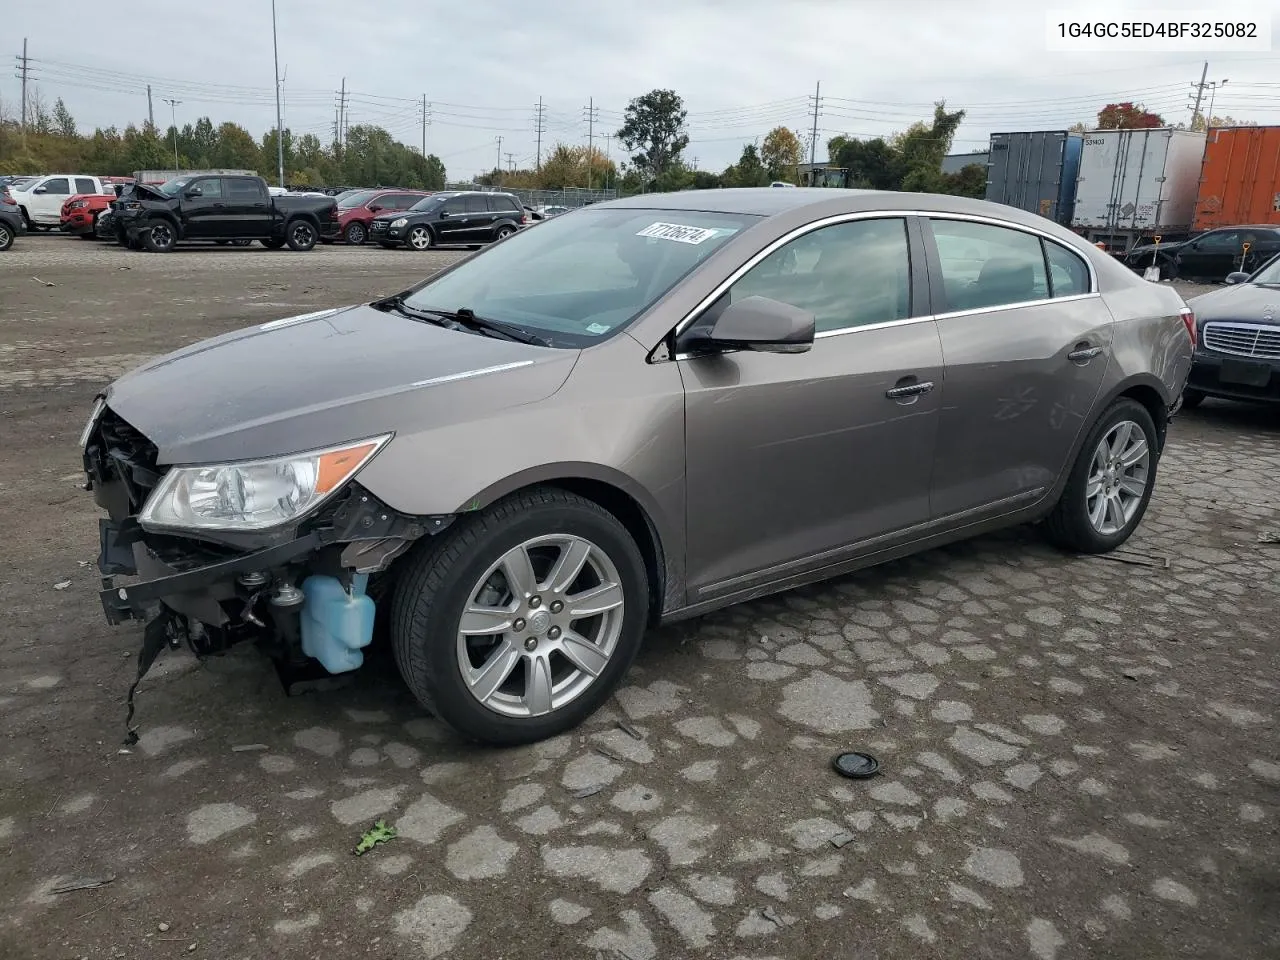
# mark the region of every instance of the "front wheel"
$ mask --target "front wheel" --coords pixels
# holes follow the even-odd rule
[[[409,232],[407,236],[406,241],[410,248],[420,251],[425,251],[430,249],[434,245],[434,240],[430,229],[424,226],[415,226]]]
[[[1121,398],[1112,405],[1090,431],[1073,466],[1060,500],[1046,521],[1046,529],[1051,539],[1063,549],[1085,554],[1099,554],[1111,551],[1123,544],[1136,529],[1147,509],[1155,484],[1159,456],[1157,432],[1151,415],[1143,405],[1130,398]]]
[[[363,245],[367,236],[367,232],[364,224],[358,221],[354,221],[346,227],[344,234],[344,239],[347,244],[355,246]]]
[[[298,252],[308,252],[315,246],[318,239],[318,232],[310,222],[305,220],[298,220],[287,226],[286,230],[288,247],[293,251]]]
[[[167,253],[172,251],[176,244],[176,233],[171,224],[163,220],[157,222],[141,234],[141,238],[143,245],[147,251],[155,253]]]
[[[494,745],[515,745],[538,741],[572,729],[594,712],[618,686],[641,644],[648,614],[648,579],[641,553],[622,523],[598,504],[558,489],[536,489],[514,495],[464,519],[454,530],[424,544],[409,558],[391,609],[391,633],[399,670],[420,703],[466,737]]]

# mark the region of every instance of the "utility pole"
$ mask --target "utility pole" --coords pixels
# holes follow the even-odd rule
[[[176,106],[184,102],[171,98],[164,98],[163,102],[168,103],[171,107],[171,112],[173,136],[175,171],[180,171],[180,163],[178,149],[178,130],[176,124]]]
[[[501,187],[502,173],[502,136],[496,137],[497,143],[497,161],[495,169],[497,174],[497,185]]]
[[[809,181],[811,187],[816,181],[816,152],[818,121],[821,103],[820,86],[820,80],[816,87],[813,102],[813,109],[812,132],[810,144],[810,162]]]
[[[512,152],[506,152],[505,155],[507,158],[507,168],[509,172],[514,172],[515,168],[513,157],[514,156]]]
[[[587,177],[587,188],[589,191],[592,187],[592,171],[593,137],[594,123],[598,117],[598,109],[594,107],[594,102],[593,98],[589,98],[589,104],[585,109],[586,119],[588,123],[588,152],[586,157]]]
[[[20,58],[21,96],[21,126],[24,133],[27,127],[28,106],[27,95],[27,86],[29,67],[29,59],[27,53],[27,38],[23,39],[23,51]]]
[[[283,132],[280,81],[276,20],[276,7],[275,0],[272,0],[272,17],[273,51],[275,74],[277,121],[277,147],[279,187],[284,188]]]
[[[421,107],[421,155],[425,160],[426,154],[426,133],[427,127],[430,121],[430,115],[425,92],[422,96]]]
[[[603,185],[603,189],[609,189],[608,174],[611,164],[611,142],[614,136],[606,134],[603,138],[605,142],[605,156],[606,160],[605,173],[605,181]]]
[[[1224,79],[1221,81],[1210,82],[1210,96],[1209,107],[1206,116],[1206,132],[1214,117],[1214,112],[1213,108],[1217,87],[1226,85],[1230,80]]]
[[[540,172],[541,166],[541,148],[542,136],[545,131],[545,109],[543,105],[543,99],[539,97],[535,115],[535,132],[537,140],[536,159],[536,167]]]
[[[1208,63],[1206,61],[1203,68],[1201,78],[1199,84],[1193,83],[1192,85],[1197,90],[1193,111],[1191,126],[1193,130],[1200,112],[1200,106],[1205,86],[1207,85],[1205,81],[1207,76]]]
[[[153,129],[155,125],[154,120],[151,84],[147,84],[147,91],[149,124]]]
[[[337,104],[337,124],[335,138],[335,156],[339,155],[341,149],[345,144],[346,110],[347,95],[345,87],[345,78],[343,76]]]

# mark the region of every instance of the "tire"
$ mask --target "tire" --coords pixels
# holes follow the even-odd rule
[[[499,226],[495,232],[495,242],[499,242],[503,240],[507,237],[516,232],[516,227],[507,224]]]
[[[1181,408],[1187,410],[1197,408],[1206,398],[1206,394],[1198,390],[1187,388],[1183,390]]]
[[[126,236],[125,245],[129,250],[135,251],[139,251],[143,249],[143,241],[141,236],[130,237]]]
[[[270,237],[260,240],[263,246],[269,249],[281,249],[285,244],[285,239],[281,237]]]
[[[14,242],[14,231],[6,222],[0,222],[0,252],[6,251],[11,248]]]
[[[349,245],[358,246],[364,244],[368,236],[368,232],[364,224],[358,221],[354,221],[345,228],[343,235],[344,242]]]
[[[299,252],[307,252],[314,248],[318,240],[319,234],[317,229],[309,220],[299,219],[286,224],[286,232],[287,244],[292,251]]]
[[[1130,398],[1120,398],[1106,411],[1089,432],[1072,467],[1061,497],[1045,524],[1050,539],[1062,549],[1083,554],[1109,553],[1125,542],[1138,527],[1147,509],[1156,481],[1159,458],[1157,432],[1151,415],[1143,405]],[[1135,466],[1117,469],[1106,461],[1103,446],[1105,439],[1109,450],[1121,457],[1134,453],[1135,430],[1140,432],[1146,450]],[[1129,440],[1116,446],[1127,423]],[[1133,481],[1141,479],[1140,493],[1135,493]],[[1115,513],[1106,504],[1114,499],[1118,507]],[[1116,498],[1108,497],[1108,488],[1116,492]],[[1092,510],[1100,505],[1103,509],[1099,518],[1097,509]]]
[[[409,230],[405,242],[410,248],[420,252],[430,250],[435,244],[434,236],[429,228],[419,224]]]
[[[154,253],[167,253],[172,252],[176,245],[176,230],[167,220],[157,220],[152,226],[141,234],[142,244],[147,251]]]
[[[574,728],[599,708],[618,686],[637,653],[647,625],[649,587],[644,561],[634,541],[620,522],[598,504],[558,489],[539,488],[515,494],[465,518],[448,532],[424,542],[406,559],[391,605],[391,638],[401,675],[422,705],[465,737],[492,745],[517,745],[539,741]],[[479,648],[459,632],[464,610],[509,599],[506,576],[496,571],[507,553],[530,559],[531,589],[554,598],[547,602],[523,601],[503,633],[481,631]],[[570,542],[588,551],[581,567],[559,593],[544,580],[559,549],[539,541]],[[499,653],[483,649],[484,637],[494,637],[507,653],[505,679],[482,701],[463,673],[496,664]],[[607,581],[619,604],[599,615],[571,620],[561,598],[579,597]],[[589,643],[570,646],[583,661],[569,660],[560,630],[572,624]],[[530,677],[546,675],[556,687],[541,688],[549,699],[531,704]],[[480,626],[500,626],[505,613],[495,609],[498,618]],[[594,676],[578,664],[591,662]],[[472,683],[484,683],[474,673]]]

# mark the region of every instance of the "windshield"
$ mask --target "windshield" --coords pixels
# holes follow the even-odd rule
[[[193,178],[187,177],[180,177],[171,179],[165,182],[158,187],[160,191],[169,196],[175,196],[182,190],[183,186],[189,182]]]
[[[1260,269],[1248,282],[1256,284],[1280,285],[1280,255],[1273,258],[1270,262]]]
[[[513,325],[544,336],[556,346],[588,347],[629,324],[725,242],[760,219],[756,216],[674,210],[612,209],[587,209],[516,234],[426,285],[407,298],[406,304],[417,309],[451,311],[466,308],[483,317]]]
[[[437,204],[443,202],[444,198],[437,196],[427,196],[419,200],[407,209],[410,211],[419,212],[428,210]]]
[[[370,190],[349,192],[338,197],[338,206],[344,209],[362,206],[378,195],[382,191]]]

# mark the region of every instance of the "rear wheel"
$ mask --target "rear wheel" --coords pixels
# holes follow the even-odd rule
[[[1198,390],[1188,388],[1183,390],[1182,399],[1182,409],[1193,409],[1199,406],[1206,398],[1206,394]]]
[[[295,252],[304,252],[309,251],[315,246],[318,239],[318,233],[315,227],[307,220],[297,220],[287,226],[286,231],[288,247]]]
[[[497,228],[495,235],[495,241],[501,241],[515,232],[516,228],[510,225],[505,224]]]
[[[545,739],[575,727],[598,708],[620,683],[641,643],[647,620],[649,587],[644,562],[633,539],[619,521],[595,503],[558,489],[538,489],[519,493],[464,519],[455,530],[422,544],[401,575],[391,610],[392,640],[401,674],[422,705],[469,738],[496,745],[513,745]]]
[[[0,221],[0,251],[6,251],[13,245],[14,239],[14,230],[6,223]]]
[[[1051,539],[1063,549],[1086,554],[1106,553],[1120,546],[1132,535],[1146,511],[1154,488],[1159,457],[1157,432],[1151,415],[1143,405],[1130,398],[1121,398],[1112,405],[1090,431],[1073,466],[1060,500],[1046,521],[1046,529]]]

